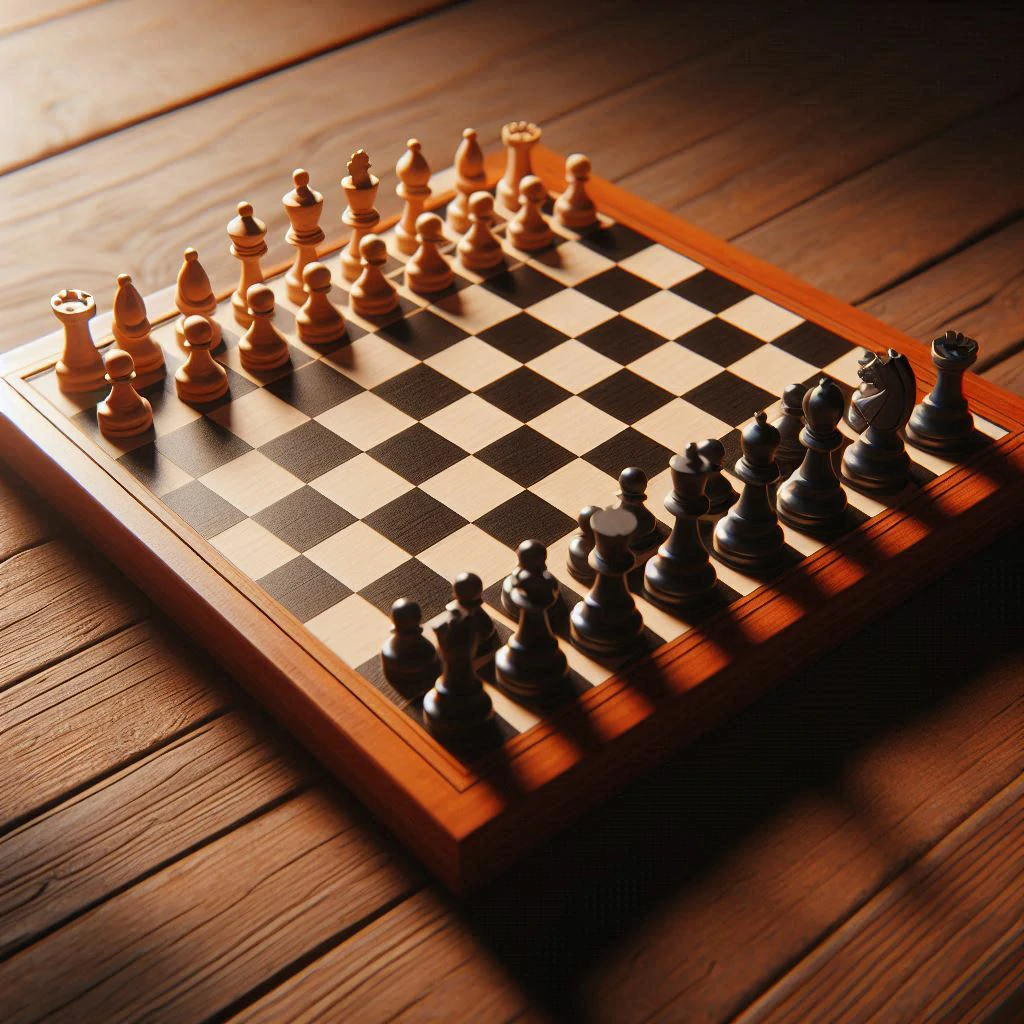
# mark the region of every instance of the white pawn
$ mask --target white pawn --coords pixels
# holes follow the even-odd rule
[[[591,173],[591,162],[585,155],[577,153],[569,156],[566,161],[566,180],[568,185],[555,202],[554,207],[554,214],[559,223],[568,228],[578,230],[592,226],[598,221],[596,207],[587,192],[587,186]]]
[[[394,311],[399,306],[399,297],[396,287],[384,276],[383,269],[388,259],[386,244],[382,238],[371,233],[361,239],[360,248],[362,271],[351,288],[350,295],[351,308],[359,315],[378,317]]]
[[[132,383],[136,376],[134,363],[131,354],[113,347],[104,356],[105,378],[111,389],[108,395],[97,407],[96,412],[99,429],[104,436],[115,439],[136,436],[147,432],[153,425],[153,414],[151,405],[147,399],[137,393]]]
[[[183,329],[188,356],[185,362],[175,373],[176,390],[179,398],[188,404],[200,404],[215,401],[227,393],[229,384],[226,369],[213,359],[211,352],[213,341],[213,326],[208,318],[194,314],[185,319]]]
[[[247,310],[251,323],[239,342],[239,353],[242,366],[248,371],[258,373],[276,369],[289,361],[290,355],[286,339],[273,323],[275,312],[275,297],[271,288],[263,283],[250,285],[247,291]]]
[[[328,294],[331,288],[331,272],[328,266],[318,261],[305,265],[302,275],[307,299],[296,316],[296,325],[299,338],[308,344],[323,345],[337,342],[346,337],[347,326],[343,315],[330,299]]]
[[[112,334],[120,347],[132,357],[135,371],[144,376],[163,370],[165,363],[163,351],[153,339],[150,332],[151,328],[144,301],[129,274],[124,273],[117,276],[117,289],[113,304]]]
[[[184,342],[184,325],[187,318],[194,315],[202,316],[210,320],[212,333],[211,347],[215,349],[221,342],[221,328],[218,322],[213,319],[217,309],[217,302],[209,277],[199,261],[198,252],[192,247],[185,250],[183,263],[178,275],[175,304],[181,315],[176,325],[175,334],[180,345]]]
[[[404,202],[403,214],[395,230],[396,243],[400,251],[407,255],[412,255],[417,249],[417,222],[431,193],[429,185],[430,175],[430,168],[421,151],[421,143],[415,139],[408,139],[407,149],[396,165],[396,175],[400,181],[395,192]]]
[[[416,234],[419,245],[405,269],[405,282],[407,287],[418,294],[430,294],[443,291],[454,283],[454,274],[448,261],[440,251],[439,246],[446,241],[441,217],[433,213],[421,213],[416,222]]]
[[[537,251],[548,247],[554,243],[554,234],[542,212],[542,206],[548,196],[541,179],[534,175],[528,175],[521,180],[519,196],[520,202],[518,210],[508,227],[509,240],[513,246],[524,251]]]
[[[488,192],[477,191],[469,198],[469,229],[457,245],[457,254],[463,266],[472,271],[485,271],[501,265],[504,261],[504,254],[500,241],[492,230],[494,215],[494,199]]]
[[[454,158],[454,165],[456,173],[456,196],[449,204],[446,212],[447,222],[453,231],[461,234],[467,230],[471,222],[469,208],[472,195],[479,190],[486,188],[487,182],[483,152],[478,141],[476,129],[468,128],[463,131],[463,136]]]

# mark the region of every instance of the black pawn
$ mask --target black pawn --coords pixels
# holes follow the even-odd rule
[[[599,657],[614,657],[628,653],[639,643],[643,630],[642,617],[627,586],[626,575],[634,567],[634,557],[628,543],[636,529],[636,518],[630,511],[618,508],[607,508],[596,511],[590,520],[596,544],[590,555],[590,564],[595,573],[595,582],[586,597],[575,605],[570,616],[571,639],[581,650]]]
[[[421,608],[415,601],[403,598],[394,602],[391,612],[393,627],[390,635],[383,644],[380,657],[383,673],[387,681],[403,696],[412,699],[420,696],[433,686],[441,672],[441,663],[435,647],[423,633],[421,622]]]
[[[833,464],[832,453],[842,445],[842,435],[836,427],[844,414],[845,402],[842,392],[834,382],[823,376],[816,387],[807,392],[803,401],[805,425],[799,437],[806,452],[801,465],[778,490],[776,506],[781,521],[801,531],[816,532],[830,532],[843,524],[847,505],[847,498]]]
[[[539,541],[524,541],[518,548],[519,570],[511,596],[518,623],[518,629],[497,652],[495,658],[495,678],[499,685],[513,695],[530,699],[542,699],[556,694],[566,682],[569,672],[568,663],[552,630],[549,616],[558,599],[558,583],[546,567],[547,550]]]
[[[500,600],[503,611],[514,621],[519,621],[519,609],[512,596],[520,575],[525,569],[522,560],[523,551],[527,546],[539,543],[535,541],[523,541],[518,548],[519,559],[517,567],[507,576],[503,582]],[[550,612],[550,620],[554,629],[564,629],[568,623],[568,608],[557,579],[552,576],[555,588],[555,600]]]
[[[932,360],[938,371],[936,383],[933,389],[914,409],[906,429],[906,438],[919,449],[942,454],[956,454],[971,446],[975,439],[974,422],[963,393],[963,374],[976,361],[978,354],[978,343],[959,332],[947,331],[943,336],[934,340],[931,347]]]
[[[473,573],[465,572],[459,574],[453,583],[453,592],[454,600],[447,605],[448,610],[460,609],[470,616],[477,632],[477,640],[475,659],[477,664],[487,663],[501,644],[493,621],[483,606],[483,586],[480,577]]]
[[[698,453],[713,467],[713,471],[709,476],[704,490],[709,502],[709,515],[716,516],[726,512],[738,499],[738,495],[728,478],[722,474],[726,455],[725,448],[719,439],[707,439],[698,446]]]
[[[799,435],[804,426],[803,415],[803,401],[808,389],[802,384],[796,383],[787,386],[784,390],[781,401],[782,415],[772,423],[781,436],[775,459],[779,466],[781,477],[787,477],[798,468],[804,458],[804,448],[799,439]]]
[[[736,464],[735,473],[745,483],[738,502],[716,525],[713,536],[713,548],[722,561],[742,569],[756,570],[772,565],[785,549],[785,540],[769,495],[769,488],[780,478],[779,468],[774,456],[779,444],[779,431],[767,422],[766,412],[758,411],[753,422],[742,433],[743,455]]]
[[[568,573],[576,580],[587,585],[592,583],[596,574],[589,562],[589,557],[595,546],[595,541],[591,523],[592,516],[599,510],[598,506],[590,505],[583,507],[578,516],[578,532],[570,539],[567,566]]]
[[[700,517],[708,513],[710,504],[705,492],[706,482],[715,469],[700,453],[696,444],[691,443],[683,454],[674,455],[669,464],[674,487],[665,500],[665,507],[674,518],[672,532],[653,558],[647,564],[644,576],[644,592],[656,603],[673,607],[693,605],[712,593],[717,581],[717,574],[702,540],[699,524]]]
[[[493,727],[493,705],[474,666],[474,658],[477,642],[477,629],[471,615],[450,606],[434,629],[438,640],[442,669],[440,677],[423,699],[423,720],[429,732],[443,742],[457,746],[470,745],[486,738]]]
[[[915,376],[907,358],[890,349],[885,356],[870,353],[862,360],[858,373],[861,383],[850,404],[846,420],[861,436],[842,453],[841,476],[851,486],[868,493],[887,493],[900,491],[908,484],[911,464],[901,435],[913,410],[916,391]]]
[[[628,467],[619,474],[619,507],[632,513],[637,521],[636,531],[629,544],[638,564],[657,548],[664,536],[654,515],[646,506],[648,478],[642,469],[635,467]]]

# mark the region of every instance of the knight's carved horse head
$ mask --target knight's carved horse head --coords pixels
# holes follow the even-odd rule
[[[848,419],[852,427],[859,433],[871,425],[880,430],[900,430],[904,428],[913,410],[915,399],[915,376],[907,358],[890,349],[886,355],[868,354],[861,360],[858,376],[862,382],[857,393],[853,396]]]

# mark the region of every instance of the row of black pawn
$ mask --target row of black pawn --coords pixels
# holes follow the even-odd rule
[[[777,564],[787,546],[779,520],[807,533],[827,533],[843,520],[848,502],[832,455],[843,444],[838,425],[845,412],[845,398],[835,382],[823,377],[814,389],[792,384],[783,395],[783,415],[771,425],[759,410],[741,436],[742,454],[734,469],[744,488],[739,496],[721,472],[726,451],[718,440],[693,443],[670,460],[672,488],[664,503],[675,522],[669,535],[646,506],[647,474],[634,466],[621,472],[618,506],[580,510],[579,530],[570,543],[567,571],[590,590],[568,615],[569,639],[587,654],[602,659],[621,657],[638,648],[644,624],[626,577],[643,566],[643,591],[649,601],[672,610],[685,610],[710,598],[718,578],[700,529],[701,519],[722,513],[711,534],[714,553],[721,561],[751,573]],[[477,742],[493,730],[493,706],[478,672],[493,660],[495,684],[516,698],[542,703],[564,691],[570,670],[551,623],[567,618],[565,603],[541,542],[527,539],[518,548],[518,567],[503,581],[502,608],[519,624],[504,645],[483,605],[482,582],[474,573],[463,573],[453,583],[453,600],[434,626],[437,648],[423,635],[419,605],[403,598],[392,607],[394,629],[380,652],[385,677],[401,694],[423,696],[423,719],[429,731],[447,744]],[[913,443],[929,450],[948,453],[962,448],[974,428],[962,395],[963,357],[976,355],[977,344],[951,332],[932,345],[940,382],[915,409],[912,371],[895,352],[886,357],[864,356],[860,392],[848,418],[862,436],[843,454],[842,476],[862,490],[899,490],[910,467],[901,436],[910,419]],[[885,394],[886,370],[897,359],[904,386]],[[785,467],[794,470],[777,489]]]

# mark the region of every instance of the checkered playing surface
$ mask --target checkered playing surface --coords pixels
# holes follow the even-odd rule
[[[671,453],[710,436],[724,440],[730,467],[739,455],[739,430],[758,408],[776,409],[778,396],[789,382],[815,383],[824,371],[851,393],[860,349],[624,226],[609,222],[584,238],[561,229],[557,246],[532,257],[508,246],[508,269],[486,280],[459,269],[456,288],[434,301],[402,291],[402,310],[382,323],[370,322],[348,312],[346,287],[336,285],[332,296],[347,312],[350,342],[323,352],[304,345],[294,335],[294,311],[279,280],[272,282],[278,299],[277,325],[292,341],[292,365],[260,379],[242,369],[237,353],[238,329],[225,302],[219,313],[226,343],[217,356],[230,373],[230,396],[200,412],[176,399],[172,372],[183,360],[170,323],[153,332],[167,353],[168,376],[145,392],[154,405],[156,434],[116,448],[97,434],[94,408],[102,394],[77,404],[55,390],[52,372],[36,378],[38,388],[178,515],[396,702],[406,704],[381,678],[376,654],[389,629],[388,608],[400,595],[418,599],[427,618],[444,609],[453,575],[468,569],[482,576],[493,610],[519,541],[530,536],[550,546],[549,563],[571,604],[580,589],[564,572],[567,545],[581,505],[613,503],[620,469],[637,464],[651,477],[650,507],[662,516]],[[641,601],[651,647],[678,637],[692,625]],[[597,664],[565,644],[578,688],[601,683],[615,666]],[[508,732],[523,731],[538,717],[490,688]],[[718,565],[726,601],[756,589],[759,582]],[[856,521],[878,513],[882,506],[850,491]],[[794,551],[807,555],[821,543],[787,530]],[[393,245],[389,271],[400,284],[403,259]],[[927,471],[942,472],[949,464],[913,453]],[[325,258],[340,281],[337,255]]]

